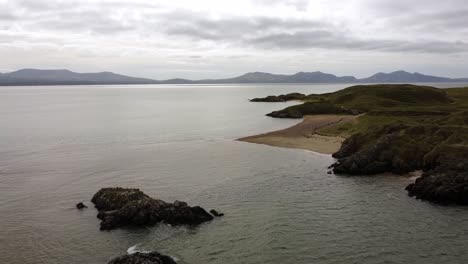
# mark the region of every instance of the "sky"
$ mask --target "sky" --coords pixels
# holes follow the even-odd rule
[[[366,77],[377,72],[389,72],[399,70],[451,77],[468,77],[468,5],[466,0],[256,0],[161,0],[155,1],[127,0],[0,0],[0,72],[7,72],[23,68],[58,69],[67,69],[79,72],[111,71],[132,76],[165,79],[177,77],[195,79],[233,77],[247,72],[258,71],[289,74],[301,71],[319,71],[341,75],[353,75],[357,77]]]

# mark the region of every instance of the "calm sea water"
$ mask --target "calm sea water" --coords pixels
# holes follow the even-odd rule
[[[233,141],[237,138],[287,127],[299,121],[267,118],[263,114],[285,107],[286,103],[248,103],[249,98],[289,92],[321,93],[341,89],[347,85],[250,85],[166,86],[102,86],[0,87],[0,263],[106,263],[109,259],[126,253],[128,249],[156,250],[174,257],[181,263],[247,264],[266,263],[466,263],[468,259],[466,240],[468,236],[468,208],[438,206],[408,198],[403,188],[412,180],[399,177],[343,177],[326,174],[326,169],[334,160],[329,156],[301,150],[285,149]],[[192,229],[162,225],[150,228],[130,229],[101,232],[95,210],[89,200],[98,189],[109,186],[138,187],[149,195],[168,201],[181,200],[226,213],[225,217]],[[90,208],[79,212],[73,206],[83,200]],[[461,84],[436,84],[442,88]]]

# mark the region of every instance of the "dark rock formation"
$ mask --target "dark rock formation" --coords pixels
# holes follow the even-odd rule
[[[404,174],[416,170],[420,170],[425,168],[425,161],[434,150],[452,142],[459,142],[463,139],[468,141],[468,129],[458,127],[418,126],[396,125],[385,126],[365,133],[359,133],[352,136],[344,141],[339,151],[332,155],[339,160],[332,167],[334,172],[338,174],[359,175],[368,175],[386,172],[391,172],[397,174]]]
[[[387,172],[402,174],[417,170],[423,170],[423,175],[412,184],[405,187],[409,195],[421,199],[439,203],[468,205],[468,129],[464,127],[450,127],[393,125],[383,127],[364,134],[356,134],[344,141],[340,150],[332,155],[339,160],[331,166],[335,174],[358,175],[372,175]]]
[[[307,96],[303,94],[299,93],[291,93],[289,94],[282,95],[276,96],[269,96],[262,98],[256,98],[249,100],[252,102],[284,102],[294,100],[303,100],[307,98]]]
[[[268,114],[265,115],[268,116],[276,118],[295,118],[293,119],[299,118],[303,118],[304,115],[301,112],[297,111],[284,111],[280,110],[282,111],[274,111]]]
[[[85,206],[81,201],[80,203],[76,204],[76,208],[78,209],[82,209],[87,208],[86,204]]]
[[[249,100],[252,102],[285,102],[285,101],[277,96],[266,96],[268,97],[260,98],[256,98]]]
[[[220,213],[214,209],[212,209],[211,208],[210,213],[216,217],[220,217],[224,216],[224,213]]]
[[[108,264],[176,264],[176,263],[171,257],[164,255],[161,254],[155,251],[148,253],[136,253],[128,255],[126,255],[115,258],[108,262]]]
[[[446,147],[436,150],[426,157],[425,163],[426,171],[413,183],[406,187],[409,196],[424,200],[445,204],[453,204],[468,205],[468,147],[464,146],[453,146]]]
[[[268,116],[278,118],[301,118],[305,115],[331,114],[350,114],[354,113],[354,111],[332,104],[328,102],[307,102],[300,105],[296,105],[288,107],[282,110],[272,112],[266,115]]]
[[[102,220],[100,230],[109,230],[128,225],[136,226],[153,225],[160,222],[164,222],[173,225],[197,225],[204,222],[213,220],[213,216],[199,206],[189,207],[186,202],[176,201],[173,203],[168,203],[161,200],[151,198],[138,189],[118,188],[103,188],[95,194],[92,200],[99,212],[97,217]]]

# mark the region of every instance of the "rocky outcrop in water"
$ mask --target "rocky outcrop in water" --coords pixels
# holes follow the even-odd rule
[[[285,102],[293,100],[303,100],[307,98],[307,96],[303,94],[299,93],[291,93],[289,94],[282,95],[276,96],[269,96],[262,98],[256,98],[249,100],[252,102]]]
[[[124,226],[141,226],[152,225],[162,222],[174,225],[198,225],[204,222],[213,220],[213,216],[200,206],[189,207],[186,202],[176,201],[173,203],[168,203],[158,199],[153,199],[138,189],[126,188],[116,188],[104,188],[98,191],[94,196],[92,200],[99,212],[97,217],[102,220],[100,227],[101,230],[109,230]]]
[[[224,213],[221,213],[215,210],[216,209],[211,209],[210,212],[213,216],[217,217],[221,217],[224,216]]]
[[[282,99],[277,96],[266,96],[268,97],[260,98],[256,98],[249,100],[252,102],[284,102],[286,101]]]
[[[413,183],[406,187],[409,196],[424,200],[445,204],[453,204],[468,205],[468,147],[464,146],[452,146],[436,150],[426,157],[426,172]]]
[[[79,202],[81,203],[76,204],[76,208],[81,210],[82,209],[87,208],[86,204],[85,206],[83,202]]]
[[[176,263],[171,257],[164,255],[161,254],[155,251],[147,253],[139,253],[139,252],[128,255],[121,256],[114,259],[113,259],[107,263],[109,264],[176,264]]]

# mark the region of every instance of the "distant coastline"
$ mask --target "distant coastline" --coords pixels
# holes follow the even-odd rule
[[[257,84],[261,83],[298,84],[331,84],[335,83],[358,84],[383,83],[424,83],[447,82],[468,82],[468,78],[452,78],[435,76],[418,73],[412,73],[401,70],[389,73],[377,73],[369,77],[359,79],[353,76],[337,76],[333,74],[325,73],[319,71],[311,72],[299,72],[291,75],[283,74],[274,74],[262,72],[251,72],[237,77],[222,79],[213,79],[193,80],[178,78],[163,80],[158,80],[134,77],[109,72],[87,73],[78,73],[63,69],[59,70],[23,69],[8,73],[0,73],[0,86],[27,86],[50,85],[96,85],[139,84]]]

